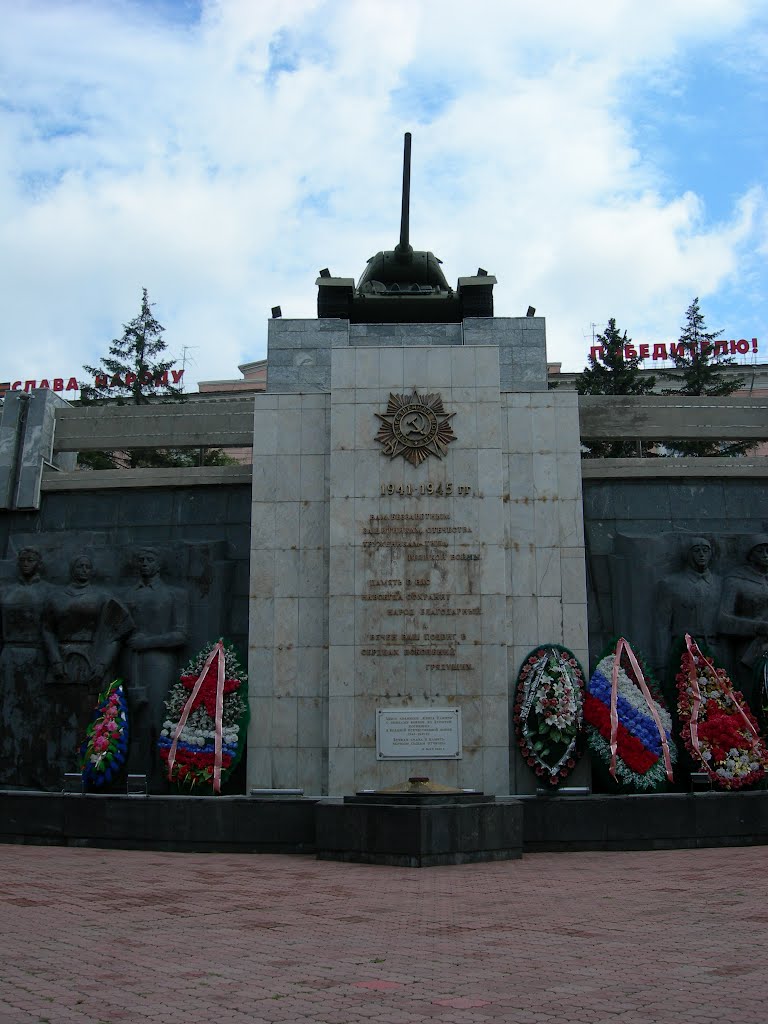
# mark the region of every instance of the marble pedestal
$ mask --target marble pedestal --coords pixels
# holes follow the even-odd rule
[[[488,321],[480,331],[460,325],[397,325],[367,334],[343,321],[274,321],[268,392],[255,398],[249,672],[252,709],[248,755],[248,785],[254,787],[301,787],[306,793],[340,795],[389,786],[419,774],[443,784],[495,794],[536,791],[536,778],[520,760],[510,734],[510,701],[519,665],[532,647],[546,640],[566,645],[586,662],[587,635],[577,395],[546,391],[546,357],[540,345],[540,375],[532,383],[517,321]],[[416,465],[387,449],[392,402],[428,403],[435,397],[452,437]],[[392,757],[377,739],[377,710],[419,709],[426,713],[402,747],[423,757]],[[458,709],[461,725],[460,750],[442,749],[427,712]],[[518,341],[524,353],[510,362]]]

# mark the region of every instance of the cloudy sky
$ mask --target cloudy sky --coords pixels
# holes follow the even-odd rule
[[[582,369],[592,337],[612,315],[637,343],[676,340],[685,308],[698,295],[709,326],[731,339],[758,337],[762,359],[768,360],[768,5],[762,0],[359,0],[0,0],[2,80],[0,99],[1,380],[79,375],[138,312],[145,286],[173,357],[185,361],[188,391],[204,380],[238,377],[237,364],[265,357],[269,308],[280,303],[285,317],[315,317],[317,270],[358,277],[370,255],[397,242],[403,131],[413,131],[411,242],[440,256],[450,283],[482,266],[497,276],[496,315],[522,316],[530,303],[547,319],[548,356],[568,369]]]

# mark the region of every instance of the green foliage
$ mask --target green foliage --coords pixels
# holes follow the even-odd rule
[[[142,292],[141,310],[137,317],[123,325],[123,335],[110,343],[108,355],[100,359],[100,366],[83,366],[91,376],[93,383],[80,383],[82,405],[147,405],[151,403],[184,401],[185,397],[182,388],[172,382],[175,361],[161,358],[167,347],[163,338],[164,328],[153,315],[146,288]],[[143,448],[106,451],[98,450],[78,453],[78,464],[83,468],[97,470],[106,469],[184,467],[234,464],[233,460],[220,449],[176,449]]]
[[[184,398],[182,389],[168,382],[170,373],[176,362],[157,358],[166,350],[166,344],[162,336],[165,329],[153,316],[146,287],[142,291],[141,311],[138,316],[123,326],[123,336],[111,342],[108,356],[102,357],[98,367],[84,365],[84,369],[94,378],[94,383],[81,383],[81,401],[85,404],[112,402],[117,405],[138,405],[147,404],[158,396],[172,400],[179,400]],[[106,384],[96,384],[99,377],[106,378]]]
[[[192,448],[188,449],[129,449],[109,451],[90,451],[78,453],[78,465],[82,468],[94,470],[111,469],[156,468],[192,468],[202,466],[215,466],[238,465],[237,460],[227,455],[222,449],[212,448]]]
[[[575,379],[576,390],[581,395],[645,395],[653,392],[655,385],[655,377],[641,374],[640,369],[641,360],[638,356],[626,358],[625,346],[631,345],[631,339],[617,328],[615,319],[611,317],[603,334],[597,334],[596,342],[602,349],[602,354],[594,355],[590,353],[589,364]],[[632,439],[615,440],[591,440],[582,444],[582,458],[616,458],[637,456],[639,452],[638,442]]]
[[[723,367],[734,364],[734,358],[714,353],[715,341],[724,332],[707,330],[704,316],[701,312],[697,296],[686,310],[684,324],[678,342],[678,348],[671,356],[677,371],[660,371],[664,378],[674,380],[678,387],[662,389],[665,395],[725,397],[742,388],[745,380],[743,376],[724,376]],[[731,441],[725,442],[712,439],[665,441],[664,447],[670,454],[682,456],[735,456],[745,454],[754,445],[748,442]]]

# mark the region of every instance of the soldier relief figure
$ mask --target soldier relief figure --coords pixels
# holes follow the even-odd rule
[[[732,638],[735,648],[735,656],[740,663],[742,688],[746,699],[755,707],[758,695],[753,693],[755,670],[760,668],[768,655],[768,535],[759,534],[750,537],[746,564],[738,568],[728,576],[725,582],[719,623],[721,632]]]
[[[722,584],[721,578],[712,571],[713,547],[706,537],[692,537],[689,542],[686,554],[686,565],[682,570],[663,577],[657,586],[656,599],[656,613],[658,644],[657,664],[663,674],[667,668],[673,644],[688,633],[707,646],[711,655],[717,660],[718,656],[717,642],[718,624]]]
[[[37,548],[25,547],[17,554],[16,581],[5,584],[0,595],[0,785],[47,789],[61,788],[64,773],[80,771],[80,750],[100,692],[118,675],[125,681],[130,715],[129,770],[147,774],[158,787],[161,771],[156,745],[165,715],[164,702],[178,674],[180,656],[189,639],[187,591],[164,582],[160,552],[154,548],[139,548],[134,555],[136,581],[120,591],[96,582],[92,558],[83,551],[70,561],[68,582],[60,585],[43,580],[43,559]]]
[[[61,777],[53,760],[54,750],[48,737],[50,724],[54,719],[46,686],[47,665],[43,649],[41,623],[49,585],[42,580],[42,556],[36,548],[26,547],[20,550],[17,557],[17,582],[6,587],[0,596],[0,723],[0,784],[44,788]]]
[[[164,715],[164,703],[171,685],[176,680],[180,650],[188,643],[188,596],[183,590],[168,585],[162,580],[160,554],[155,548],[147,547],[136,551],[135,558],[138,580],[126,593],[125,599],[136,629],[126,640],[126,666],[127,690],[131,715],[132,736],[129,763],[131,770],[158,777],[159,768],[156,747]]]

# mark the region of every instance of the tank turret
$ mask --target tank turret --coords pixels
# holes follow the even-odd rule
[[[403,173],[400,238],[393,251],[380,251],[370,258],[356,286],[353,279],[333,277],[328,270],[321,271],[318,280],[318,318],[343,318],[355,323],[443,323],[460,322],[466,317],[493,317],[493,285],[496,279],[480,268],[475,276],[459,278],[456,290],[450,288],[441,268],[441,261],[430,251],[415,251],[409,241],[411,134],[406,132],[404,139]]]

